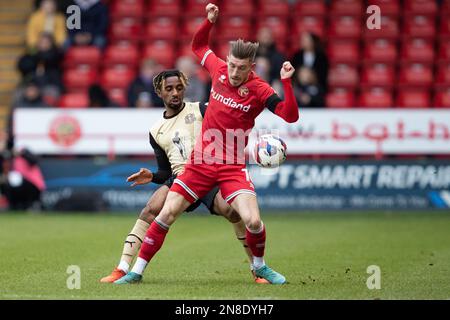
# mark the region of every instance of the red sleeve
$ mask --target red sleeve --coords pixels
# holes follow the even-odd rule
[[[285,99],[283,102],[276,93],[274,89],[267,85],[262,94],[262,101],[265,101],[265,106],[271,111],[282,118],[286,121],[290,123],[296,122],[299,118],[299,111],[296,99],[293,90],[290,78],[286,79],[281,79],[284,91]]]
[[[214,52],[210,49],[209,44],[209,35],[213,25],[207,18],[205,20],[197,31],[194,35],[192,42],[192,49],[195,55],[199,58],[201,65],[205,67],[213,77],[216,72],[222,60],[217,57]]]

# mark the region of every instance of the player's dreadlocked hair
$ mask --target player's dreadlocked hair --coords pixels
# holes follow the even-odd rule
[[[162,88],[164,87],[164,83],[166,78],[174,76],[178,77],[185,88],[187,87],[188,83],[188,79],[186,75],[182,72],[178,70],[166,70],[161,72],[153,78],[153,85],[156,93],[161,93]]]
[[[251,63],[255,61],[256,54],[259,47],[259,43],[257,42],[247,42],[241,39],[239,39],[235,41],[230,41],[230,54],[239,59],[250,59]]]

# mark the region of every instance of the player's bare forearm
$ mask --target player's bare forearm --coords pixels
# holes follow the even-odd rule
[[[297,103],[292,86],[291,78],[295,71],[293,67],[290,62],[284,62],[282,67],[280,71],[280,75],[284,91],[285,96],[285,100],[279,103],[275,109],[275,113],[289,123],[295,123],[299,118],[299,112]]]

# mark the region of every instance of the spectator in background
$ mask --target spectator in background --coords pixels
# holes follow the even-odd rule
[[[106,91],[99,85],[95,84],[90,86],[88,91],[89,99],[89,107],[93,108],[114,107],[118,107],[118,105],[112,102],[109,98]]]
[[[36,48],[41,32],[52,34],[57,46],[62,47],[67,37],[65,16],[63,14],[56,12],[56,4],[54,0],[42,0],[39,10],[38,10],[32,14],[28,22],[27,27],[26,39],[28,48],[32,50]]]
[[[131,83],[128,89],[128,103],[130,107],[144,108],[155,107],[163,107],[164,105],[162,99],[158,97],[154,89],[153,84],[153,77],[157,75],[163,68],[152,59],[148,59],[143,61],[141,65],[139,74],[135,80]]]
[[[188,77],[189,85],[185,91],[185,100],[190,102],[201,101],[205,101],[206,87],[205,83],[201,81],[197,74],[198,74],[199,70],[198,65],[191,56],[181,56],[176,62],[176,69],[180,70]]]
[[[273,35],[271,29],[264,27],[258,31],[257,38],[258,43],[259,41],[259,47],[257,53],[257,57],[265,57],[269,60],[270,64],[269,78],[268,79],[269,84],[273,85],[274,81],[279,81],[280,76],[279,73],[285,58],[277,49],[276,45],[273,39]]]
[[[301,67],[305,66],[310,68],[314,71],[317,76],[318,82],[325,91],[327,90],[327,83],[329,64],[328,59],[322,46],[320,39],[317,35],[307,32],[303,32],[300,39],[301,43],[301,49],[294,54],[292,59],[292,63],[297,73]]]
[[[41,90],[36,80],[35,79],[31,79],[26,82],[23,92],[15,102],[12,108],[22,107],[31,108],[35,108],[50,107],[44,102]]]
[[[23,149],[19,153],[15,154],[10,151],[6,151],[0,156],[2,171],[0,177],[0,188],[1,192],[7,198],[10,210],[14,210],[41,209],[41,194],[46,188],[45,182],[41,171],[39,167],[37,157],[27,149]]]
[[[300,108],[304,107],[308,108],[312,108],[325,107],[325,97],[324,90],[318,82],[316,75],[312,69],[308,67],[303,66],[297,71],[294,88],[294,94],[296,97],[298,105]]]
[[[57,0],[57,10],[62,13],[65,14],[68,6],[73,5],[73,0]],[[43,1],[46,1],[44,0],[35,0],[34,3],[34,7],[36,11],[40,6]]]
[[[268,58],[264,56],[260,56],[255,58],[255,72],[259,77],[268,82],[269,82],[270,76],[271,66],[270,62]],[[278,93],[281,98],[283,98],[284,97],[281,82],[277,80],[273,81],[272,84],[273,89]]]
[[[65,45],[66,49],[73,45],[81,46],[86,45],[94,45],[102,49],[106,46],[106,35],[108,24],[108,10],[105,4],[104,4],[99,0],[74,0],[74,3],[80,7],[81,11],[81,29],[69,30],[69,38]]]
[[[63,90],[60,65],[63,56],[62,53],[55,43],[52,34],[48,33],[41,33],[37,43],[36,50],[26,54],[19,59],[18,68],[24,79],[29,79],[33,78],[37,83],[45,96],[49,96],[53,99],[57,100]]]

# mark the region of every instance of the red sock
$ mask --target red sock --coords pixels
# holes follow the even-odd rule
[[[263,225],[262,230],[262,231],[256,234],[252,233],[247,230],[246,231],[246,237],[248,246],[250,249],[253,255],[257,257],[263,257],[265,248],[266,234],[265,228]]]
[[[160,249],[163,243],[168,230],[163,228],[157,222],[152,222],[150,227],[147,231],[139,252],[139,257],[149,262],[152,258]]]

